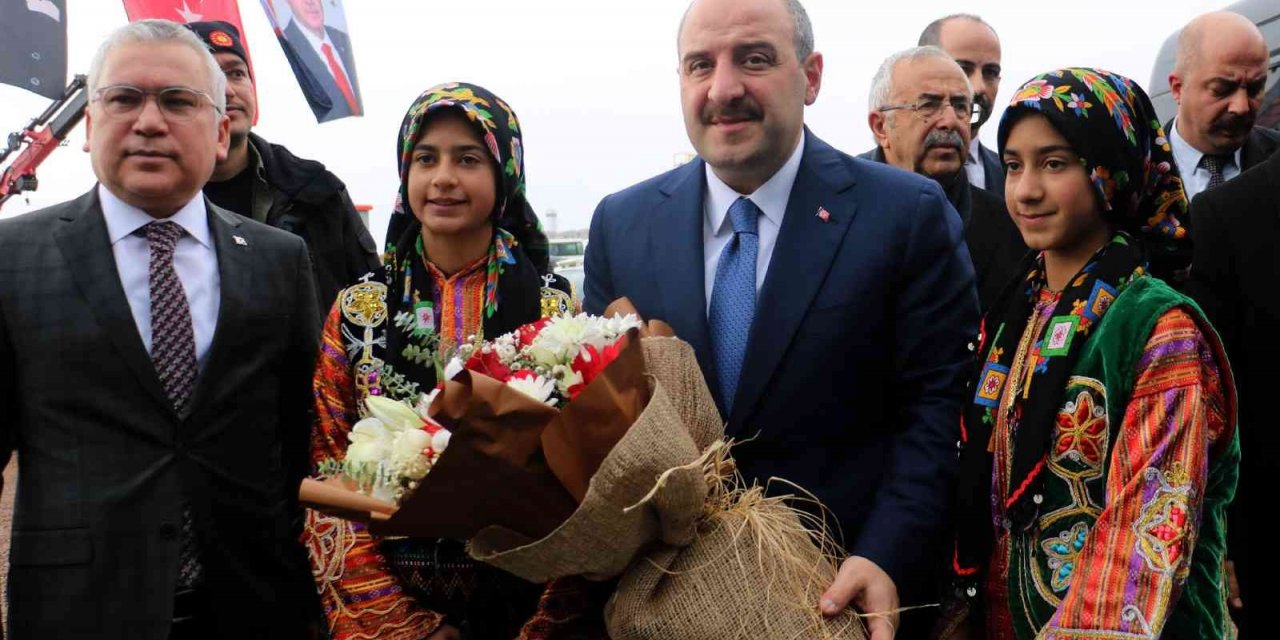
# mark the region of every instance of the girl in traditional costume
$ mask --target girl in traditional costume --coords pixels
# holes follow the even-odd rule
[[[980,360],[962,425],[960,526],[954,564],[958,587],[939,635],[967,628],[970,637],[994,639],[1225,638],[1231,629],[1224,598],[1225,509],[1234,492],[1239,454],[1233,381],[1220,341],[1195,303],[1148,273],[1145,247],[1184,237],[1178,218],[1188,207],[1168,140],[1143,89],[1126,78],[1097,69],[1070,68],[1041,75],[1020,87],[999,126],[998,141],[1007,172],[1006,205],[1030,248],[1021,279],[1008,286],[985,320],[975,347]]]
[[[325,325],[314,385],[317,416],[312,455],[315,463],[343,459],[351,427],[368,413],[363,399],[373,394],[413,403],[438,383],[436,367],[461,344],[504,334],[544,316],[577,309],[566,280],[548,273],[547,240],[527,202],[520,125],[512,109],[501,99],[476,85],[448,84],[428,89],[409,107],[397,140],[401,186],[389,229],[385,267],[340,292]],[[576,579],[536,586],[469,559],[459,541],[376,538],[359,524],[310,511],[305,534],[332,639],[400,639],[604,637],[598,630],[600,603],[590,603],[587,589]]]

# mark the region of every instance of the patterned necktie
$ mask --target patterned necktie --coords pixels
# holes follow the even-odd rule
[[[1225,181],[1223,172],[1224,168],[1231,161],[1230,156],[1204,154],[1200,161],[1200,165],[1210,174],[1210,179],[1207,188],[1213,188],[1222,185]]]
[[[177,242],[184,232],[181,226],[173,222],[163,221],[146,225],[146,234],[150,247],[149,276],[152,342],[151,353],[153,364],[164,388],[177,411],[181,413],[184,408],[192,390],[197,371],[194,333],[191,314],[185,292],[174,266],[174,253]]]
[[[177,242],[185,232],[181,226],[171,221],[149,223],[145,228],[150,250],[149,276],[152,340],[151,357],[156,371],[167,394],[178,412],[182,413],[191,394],[197,371],[193,324],[185,292],[174,266],[174,254]],[[178,588],[190,588],[199,582],[202,573],[193,521],[189,507],[184,505],[180,545]]]
[[[746,351],[748,337],[756,306],[756,272],[759,237],[757,231],[759,208],[748,198],[739,198],[729,209],[729,217],[734,229],[734,235],[723,249],[718,261],[708,317],[714,362],[719,384],[719,395],[726,412],[731,412]]]
[[[322,51],[326,57],[327,63],[338,87],[348,105],[349,109],[352,114],[359,115],[359,111],[356,99],[352,88],[346,75],[334,55],[332,47],[327,42],[322,45]]]

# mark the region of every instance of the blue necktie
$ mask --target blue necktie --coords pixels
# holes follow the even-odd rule
[[[731,411],[746,351],[749,331],[755,314],[756,298],[756,274],[758,243],[757,220],[761,210],[748,198],[739,198],[730,208],[728,214],[735,233],[723,250],[718,260],[708,317],[714,361],[718,379],[721,403],[727,413]]]

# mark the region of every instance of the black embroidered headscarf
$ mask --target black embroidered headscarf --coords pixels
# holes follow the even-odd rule
[[[999,125],[998,146],[1002,151],[1013,125],[1029,113],[1043,115],[1071,144],[1084,163],[1104,214],[1118,231],[1177,240],[1186,238],[1186,230],[1178,221],[1185,216],[1188,205],[1169,141],[1144,90],[1128,78],[1102,70],[1086,68],[1067,68],[1043,74],[1026,83],[1016,92]]]
[[[1187,231],[1177,222],[1188,206],[1168,140],[1144,91],[1128,78],[1096,69],[1070,68],[1042,74],[1020,87],[1000,122],[998,140],[1002,153],[1013,125],[1029,115],[1042,115],[1068,141],[1083,163],[1102,214],[1116,233],[1067,284],[1042,335],[1034,336],[1027,366],[1031,376],[1030,392],[1017,395],[1010,407],[1001,407],[1006,385],[1014,384],[1012,363],[1045,282],[1043,257],[1031,253],[1022,266],[1026,277],[1008,286],[982,323],[972,397],[963,414],[959,512],[961,517],[954,569],[961,578],[976,576],[986,564],[997,519],[1017,530],[1034,523],[1045,461],[1066,382],[1090,336],[1090,332],[1129,283],[1147,274],[1147,248],[1138,238],[1157,244],[1184,239]],[[1002,417],[1010,421],[1014,439],[1007,495],[993,496],[993,459],[988,445],[996,423]]]
[[[438,109],[449,108],[460,110],[476,128],[498,168],[495,207],[492,218],[496,226],[512,234],[540,274],[549,273],[549,243],[536,214],[527,201],[521,126],[513,110],[500,98],[480,86],[464,83],[446,83],[426,90],[415,100],[404,117],[397,140],[397,152],[401,183],[386,235],[388,250],[398,247],[411,226],[417,233],[418,223],[405,203],[409,202],[407,188],[413,149],[428,114]]]

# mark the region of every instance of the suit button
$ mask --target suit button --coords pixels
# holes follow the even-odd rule
[[[178,528],[174,523],[168,522],[164,522],[159,527],[159,532],[162,538],[167,539],[175,539],[178,532]]]
[[[969,342],[967,345],[968,351],[972,352],[976,350],[976,346],[973,342]]]

